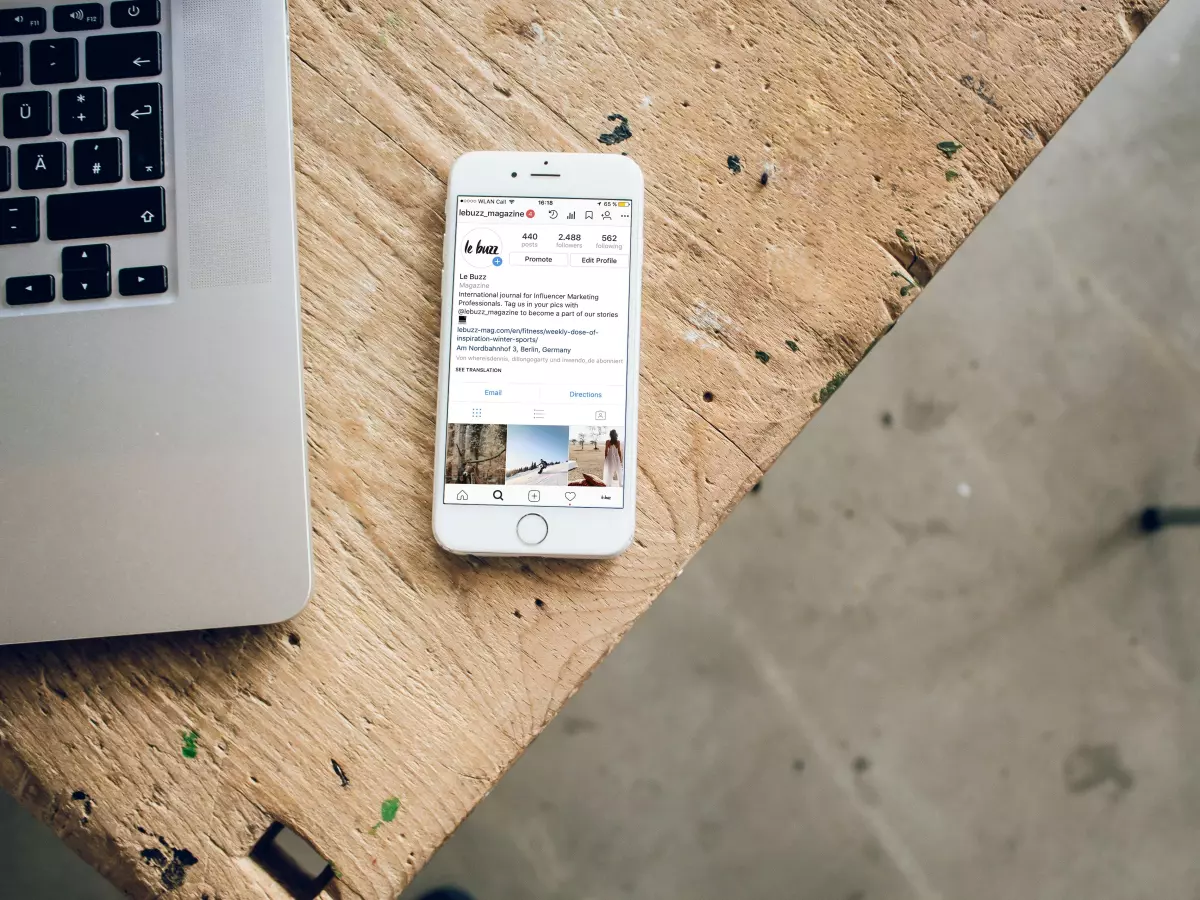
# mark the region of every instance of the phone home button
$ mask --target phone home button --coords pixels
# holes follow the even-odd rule
[[[527,514],[520,519],[517,524],[517,535],[521,542],[527,545],[533,546],[541,544],[546,538],[548,534],[548,524],[542,516],[535,514]]]

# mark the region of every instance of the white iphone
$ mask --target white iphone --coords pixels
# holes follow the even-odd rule
[[[639,342],[644,186],[640,168],[626,157],[614,155],[474,151],[459,158],[452,169],[447,200],[433,528],[440,546],[459,554],[612,557],[631,544],[635,527]]]

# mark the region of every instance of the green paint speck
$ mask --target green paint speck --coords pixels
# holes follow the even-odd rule
[[[907,297],[911,293],[913,286],[910,284],[902,286],[899,292],[901,297]]]
[[[952,169],[948,169],[945,173],[945,177],[947,182],[952,182],[960,177],[960,173]]]
[[[799,346],[797,342],[793,340],[786,340],[785,345],[793,352],[799,352]]]
[[[937,149],[948,159],[952,159],[959,150],[963,149],[962,145],[952,140],[948,140],[937,143]]]
[[[400,799],[397,797],[392,797],[383,801],[381,805],[380,816],[380,821],[375,824],[370,830],[371,835],[375,834],[384,823],[391,823],[396,819],[400,806]]]
[[[184,758],[189,759],[196,759],[198,752],[197,745],[199,738],[198,732],[192,730],[182,732],[182,737],[183,743],[181,753]]]
[[[384,801],[381,805],[381,818],[383,822],[389,823],[395,820],[400,806],[400,799],[393,797]]]
[[[755,356],[758,360],[764,364],[767,364],[770,360],[770,356],[767,352],[760,350],[755,351]]]
[[[897,228],[895,232],[897,236],[902,242],[906,244],[912,243],[909,237],[903,229]]]
[[[816,402],[823,404],[831,397],[846,379],[850,373],[844,371],[836,373],[830,380],[813,399]]]

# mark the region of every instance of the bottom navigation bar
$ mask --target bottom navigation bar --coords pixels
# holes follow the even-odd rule
[[[623,504],[623,486],[597,487],[544,484],[509,484],[498,485],[462,485],[446,484],[443,501],[448,504],[535,507],[566,507],[621,508]]]

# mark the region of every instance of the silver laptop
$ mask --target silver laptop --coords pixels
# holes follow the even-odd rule
[[[255,624],[286,619],[302,609],[311,590],[311,561],[301,369],[286,0],[128,0],[56,4],[0,0],[0,559],[0,643]]]

